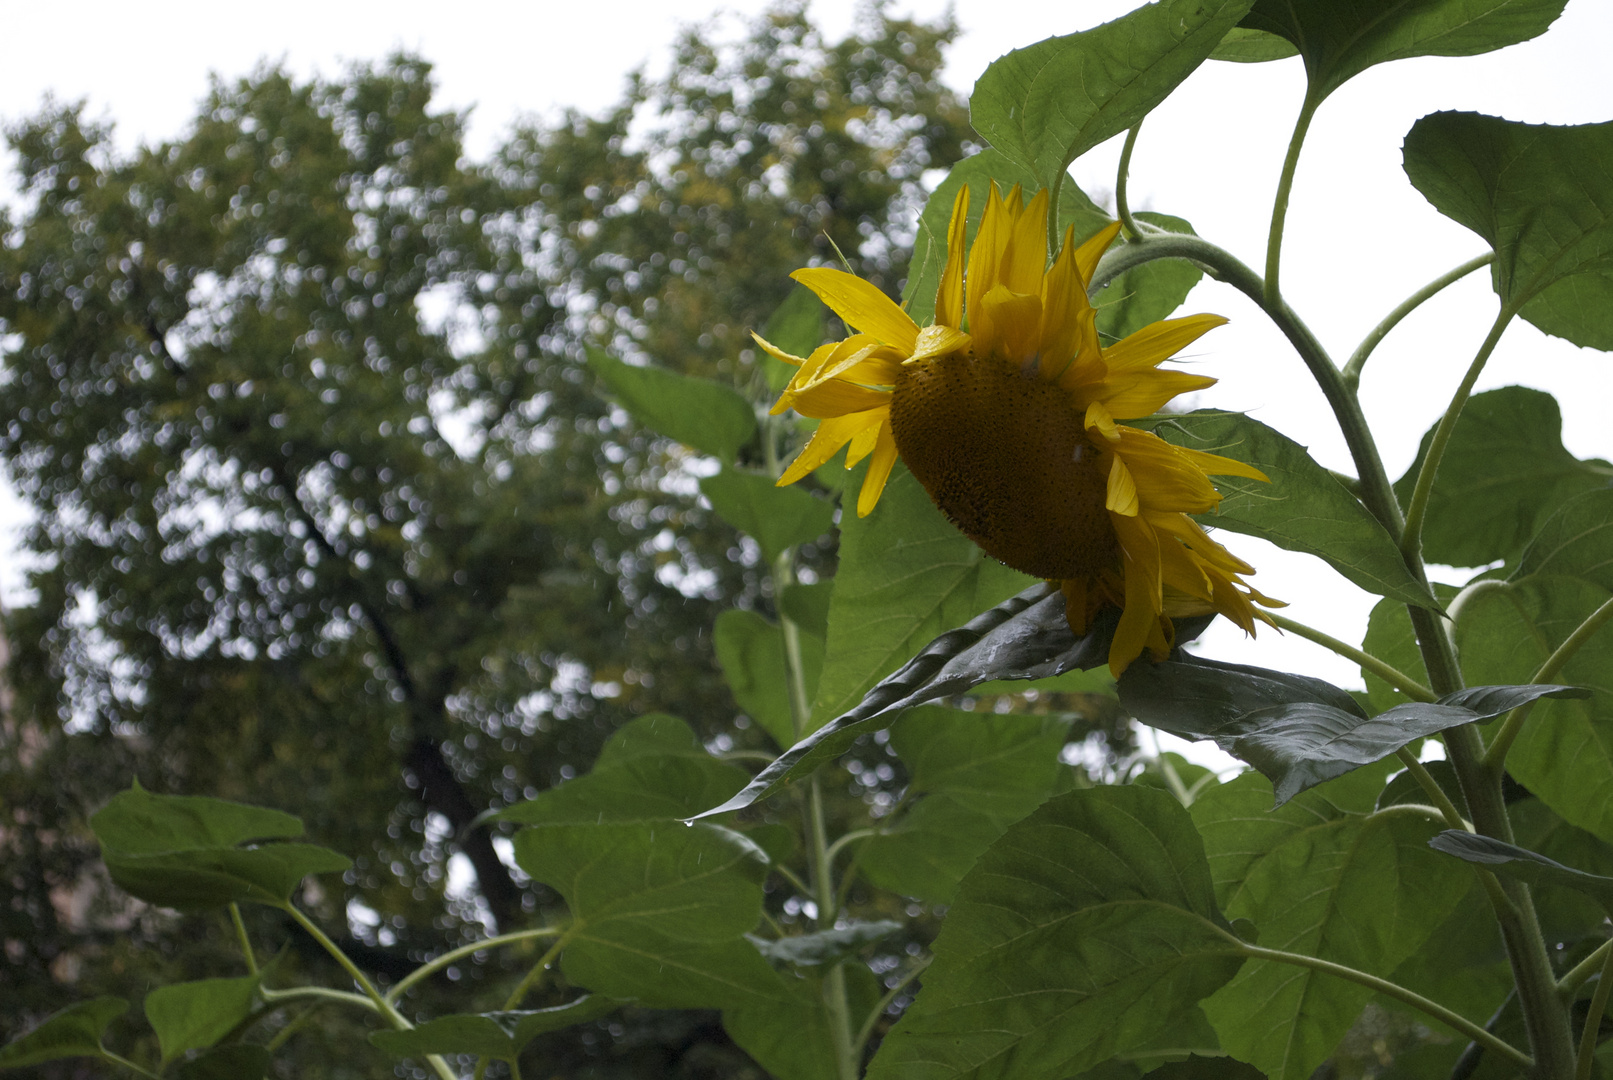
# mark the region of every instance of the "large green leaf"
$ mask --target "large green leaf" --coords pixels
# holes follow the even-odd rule
[[[774,998],[782,993],[780,980],[745,936],[761,917],[761,885],[769,866],[761,849],[736,832],[705,824],[603,824],[538,825],[515,834],[515,860],[526,873],[560,892],[572,912],[561,964],[569,981],[613,998],[634,998],[651,1007],[735,1007],[757,998]]]
[[[1402,672],[1421,679],[1425,671],[1414,630],[1406,606],[1396,601],[1386,599],[1377,603],[1370,614],[1362,648]],[[1361,669],[1371,707],[1381,711],[1411,699],[1367,669]],[[1442,605],[1448,605],[1459,591],[1456,587],[1435,582],[1433,587],[1436,597]]]
[[[144,1008],[148,1020],[157,1033],[164,1064],[190,1050],[211,1046],[227,1034],[249,1015],[257,1003],[260,975],[236,978],[221,978],[166,985],[153,990],[145,997]]]
[[[1546,392],[1514,386],[1476,394],[1468,401],[1446,447],[1429,500],[1423,534],[1424,555],[1434,561],[1457,566],[1481,566],[1498,560],[1515,561],[1544,519],[1570,498],[1607,485],[1613,469],[1606,461],[1579,461],[1561,445],[1561,416],[1556,400]],[[1431,428],[1423,437],[1417,458],[1395,487],[1402,504],[1408,501],[1433,433]]]
[[[1185,810],[1164,792],[1138,787],[1102,787],[1059,795],[1013,826],[983,855],[966,878],[939,938],[918,999],[886,1038],[868,1072],[869,1080],[989,1080],[1060,1080],[1134,1048],[1169,1029],[1202,998],[1230,979],[1241,963],[1241,946],[1218,912],[1201,842]]]
[[[907,711],[891,728],[891,744],[911,772],[907,798],[919,800],[906,814],[886,823],[860,848],[859,865],[868,879],[881,888],[935,902],[950,902],[961,879],[984,850],[1012,823],[1024,817],[1052,793],[1060,775],[1059,754],[1068,736],[1069,722],[1046,717],[985,714],[925,706]]]
[[[1305,794],[1270,815],[1259,814],[1268,796],[1264,780],[1248,773],[1195,801],[1191,814],[1201,827],[1227,917],[1250,919],[1259,929],[1261,946],[1318,957],[1383,976],[1411,957],[1464,895],[1470,877],[1431,857],[1426,842],[1439,829],[1420,808],[1404,807],[1373,813],[1371,803],[1382,783],[1381,772],[1349,777]],[[1202,1006],[1230,1054],[1255,1065],[1274,1080],[1305,1080],[1330,1053],[1373,994],[1369,989],[1313,970],[1254,959]]]
[[[709,755],[685,721],[663,714],[652,714],[634,719],[615,733],[602,750],[592,771],[491,816],[495,819],[527,824],[553,824],[671,820],[686,818],[720,800],[750,778],[744,769]]]
[[[128,1002],[122,998],[103,996],[76,1003],[51,1015],[34,1028],[0,1047],[0,1068],[16,1068],[76,1056],[101,1056],[101,1038],[108,1025],[128,1011]]]
[[[1290,0],[1258,0],[1240,25],[1286,38],[1304,58],[1314,100],[1320,101],[1348,79],[1374,65],[1418,56],[1466,56],[1480,54],[1533,38],[1544,32],[1561,12],[1567,0],[1351,0],[1347,3],[1295,3]]]
[[[588,363],[609,392],[642,426],[730,464],[755,434],[757,425],[753,407],[733,389],[709,380],[689,377],[663,368],[632,366],[592,346],[587,348]]]
[[[1532,851],[1488,836],[1454,830],[1445,830],[1428,842],[1430,847],[1470,862],[1486,866],[1531,885],[1550,884],[1574,890],[1590,897],[1613,915],[1613,878],[1592,874],[1564,865]]]
[[[760,1000],[723,1011],[723,1026],[733,1040],[778,1080],[839,1080],[822,976],[810,975],[788,981],[785,994],[776,1000]],[[879,1002],[883,987],[864,964],[841,965],[852,1027],[855,1031]]]
[[[1496,252],[1491,278],[1500,300],[1542,330],[1584,347],[1613,350],[1613,122],[1573,126],[1530,125],[1474,113],[1441,112],[1419,119],[1405,138],[1405,168],[1414,185],[1442,212],[1480,235]]]
[[[176,1064],[172,1074],[176,1080],[240,1080],[270,1075],[273,1059],[269,1050],[260,1044],[232,1043],[211,1048],[189,1059]]]
[[[701,491],[724,520],[755,539],[761,547],[764,558],[770,563],[787,548],[816,539],[829,531],[833,524],[834,506],[799,487],[779,487],[767,476],[725,467],[720,473],[700,480]]]
[[[1546,519],[1523,553],[1512,579],[1519,580],[1538,574],[1574,576],[1613,592],[1613,489],[1605,486],[1566,501]]]
[[[754,611],[735,608],[720,613],[713,628],[714,651],[736,703],[758,723],[780,747],[787,747],[795,741],[795,731],[790,702],[783,632],[780,626]],[[823,644],[818,638],[815,651],[820,670]]]
[[[1211,54],[1210,59],[1241,63],[1259,63],[1288,58],[1298,55],[1297,47],[1284,38],[1267,32],[1240,26],[1230,30]]]
[[[842,521],[838,568],[830,608],[826,654],[812,711],[813,729],[849,711],[882,678],[898,668],[937,635],[1025,589],[1033,580],[992,560],[947,522],[915,479],[899,464],[891,475],[877,509],[865,519],[848,513]]]
[[[1032,168],[1043,187],[1051,187],[1079,155],[1136,124],[1204,61],[1250,8],[1250,0],[1163,0],[1143,6],[1116,20],[1080,33],[1050,38],[1009,53],[992,63],[976,84],[970,103],[972,125],[991,145],[1009,157]]]
[[[1106,286],[1094,300],[1097,307],[1097,325],[1100,332],[1110,338],[1123,338],[1154,322],[1167,318],[1179,308],[1203,274],[1196,265],[1183,259],[1161,259],[1147,262],[1121,275]],[[1135,214],[1138,220],[1168,232],[1193,234],[1192,225],[1180,218],[1146,211]]]
[[[391,1054],[416,1057],[432,1054],[470,1054],[507,1061],[516,1058],[527,1044],[540,1035],[601,1017],[618,1008],[621,1002],[598,995],[587,995],[563,1005],[537,1010],[496,1012],[477,1014],[452,1014],[436,1017],[409,1030],[387,1030],[370,1033],[370,1043]]]
[[[1431,594],[1410,574],[1395,542],[1364,506],[1298,444],[1273,429],[1242,414],[1200,411],[1167,419],[1155,427],[1156,434],[1178,445],[1230,457],[1256,466],[1267,475],[1270,483],[1234,476],[1216,477],[1216,487],[1224,495],[1217,512],[1199,516],[1202,524],[1261,537],[1283,548],[1319,557],[1352,582],[1369,591],[1407,603],[1438,607]]]
[[[116,796],[90,819],[111,877],[121,888],[150,903],[182,910],[199,910],[245,900],[274,905],[284,905],[302,878],[312,873],[341,872],[351,867],[351,860],[329,849],[307,844],[283,843],[243,848],[234,845],[257,839],[296,836],[303,832],[300,820],[278,811],[210,798],[154,795],[136,785]]]

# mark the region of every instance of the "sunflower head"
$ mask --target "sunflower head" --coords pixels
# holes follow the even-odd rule
[[[933,325],[922,328],[874,286],[852,275],[823,267],[795,272],[854,332],[802,359],[756,339],[769,354],[800,368],[773,408],[821,419],[816,433],[779,481],[792,484],[848,445],[847,467],[872,458],[857,504],[860,516],[872,511],[899,455],[949,520],[987,553],[1015,569],[1059,583],[1072,629],[1083,634],[1096,612],[1109,604],[1122,610],[1108,661],[1116,677],[1145,649],[1161,660],[1175,642],[1172,616],[1221,612],[1251,634],[1256,620],[1270,621],[1253,603],[1275,605],[1241,580],[1254,570],[1213,540],[1187,515],[1211,512],[1221,500],[1208,476],[1267,477],[1244,462],[1179,447],[1119,421],[1151,415],[1180,394],[1213,385],[1214,379],[1158,366],[1224,319],[1208,314],[1158,322],[1106,347],[1100,343],[1087,290],[1100,257],[1120,230],[1115,222],[1078,246],[1070,228],[1049,260],[1046,191],[1026,201],[1018,186],[1004,198],[993,184],[972,246],[965,242],[970,191],[958,192],[948,233],[948,259],[938,288]]]

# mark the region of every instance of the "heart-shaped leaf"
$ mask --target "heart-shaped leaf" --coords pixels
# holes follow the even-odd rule
[[[663,368],[630,365],[592,346],[586,348],[589,365],[613,397],[644,427],[730,464],[755,434],[757,425],[753,407],[732,388],[710,380],[689,377]]]
[[[1284,548],[1319,557],[1352,582],[1373,593],[1423,607],[1439,607],[1431,594],[1408,570],[1396,543],[1369,511],[1299,445],[1273,429],[1240,413],[1200,411],[1167,419],[1154,426],[1155,433],[1170,442],[1252,464],[1267,475],[1269,483],[1235,476],[1216,477],[1216,486],[1224,498],[1215,512],[1198,517],[1202,524],[1260,537]]]
[[[746,770],[710,755],[684,720],[664,714],[652,714],[634,719],[617,731],[605,745],[590,772],[490,816],[494,819],[526,824],[578,824],[682,819],[706,807],[749,779]]]
[[[1312,98],[1319,102],[1348,79],[1374,65],[1418,56],[1465,56],[1481,54],[1532,38],[1544,32],[1561,12],[1567,0],[1352,0],[1348,3],[1294,3],[1289,0],[1258,0],[1241,25],[1285,38],[1304,57]]]
[[[1271,780],[1278,806],[1310,787],[1387,756],[1416,739],[1462,724],[1490,719],[1524,703],[1545,697],[1585,697],[1586,690],[1552,685],[1473,687],[1447,695],[1435,703],[1408,702],[1368,718],[1350,694],[1319,680],[1256,668],[1225,664],[1180,654],[1160,664],[1143,658],[1131,666],[1117,683],[1122,705],[1138,720],[1189,739],[1213,739],[1221,748],[1253,765]]]
[[[923,992],[885,1039],[867,1074],[870,1080],[923,1077],[933,1080],[1061,1080],[1146,1043],[1157,1033],[1171,1029],[1202,998],[1232,978],[1242,961],[1239,942],[1217,910],[1203,845],[1185,809],[1165,792],[1139,787],[1101,787],[1058,795],[1004,833],[966,876],[934,947],[935,960],[925,973]]]
[[[1034,170],[1041,187],[1051,187],[1079,155],[1136,124],[1204,61],[1250,8],[1250,0],[1165,0],[1143,6],[1116,20],[1080,33],[1050,38],[1009,53],[992,63],[978,81],[970,102],[971,124],[999,151]]]
[[[1524,551],[1510,580],[1518,581],[1537,574],[1573,576],[1613,592],[1613,489],[1605,486],[1566,501],[1545,520]]]
[[[144,1008],[148,1020],[157,1033],[164,1064],[189,1050],[210,1047],[233,1029],[250,1014],[258,1001],[259,974],[232,979],[224,978],[166,985],[153,990],[145,997]]]
[[[1584,347],[1613,350],[1613,122],[1574,126],[1530,125],[1475,113],[1443,112],[1420,118],[1407,135],[1404,148],[1406,170],[1413,183],[1438,210],[1482,236],[1496,252],[1491,279],[1503,303],[1542,330]]]
[[[1450,437],[1430,496],[1423,535],[1424,551],[1430,560],[1456,566],[1482,566],[1497,560],[1514,561],[1548,516],[1573,497],[1606,486],[1613,471],[1606,462],[1578,460],[1561,443],[1561,415],[1555,398],[1541,391],[1515,386],[1475,394],[1467,403]],[[1423,437],[1416,461],[1394,487],[1403,505],[1409,500],[1433,433],[1431,428]]]
[[[287,903],[292,892],[307,874],[346,871],[352,864],[345,856],[316,845],[284,843],[242,848],[235,845],[259,838],[297,836],[303,831],[299,819],[277,811],[211,798],[154,795],[136,785],[116,796],[89,821],[100,842],[111,879],[128,892],[150,903],[182,910],[200,910],[242,900],[279,906]]]
[[[76,1003],[51,1015],[30,1031],[12,1040],[0,1048],[0,1068],[18,1068],[64,1058],[83,1056],[101,1056],[101,1038],[108,1025],[128,1011],[128,1002],[122,998],[103,996]]]
[[[506,1061],[516,1059],[527,1044],[540,1035],[604,1016],[619,1007],[622,1002],[598,995],[587,995],[563,1005],[537,1010],[491,1012],[479,1014],[452,1014],[434,1018],[409,1030],[375,1031],[369,1035],[370,1043],[391,1054],[416,1057],[432,1054],[470,1054]]]
[[[787,548],[816,539],[830,530],[833,524],[834,506],[799,487],[778,487],[770,477],[726,467],[720,473],[700,480],[700,489],[720,517],[757,541],[766,560],[770,563]]]

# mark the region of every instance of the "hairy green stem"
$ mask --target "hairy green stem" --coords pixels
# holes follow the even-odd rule
[[[231,902],[228,907],[234,929],[247,966],[251,975],[258,974],[259,969],[239,907],[237,903]]]
[[[409,988],[438,971],[467,956],[503,945],[553,936],[565,932],[563,927],[547,927],[509,933],[485,939],[449,951],[423,964],[404,977],[383,995],[388,1002],[396,1002]]]
[[[115,1053],[101,1046],[98,1051],[104,1059],[121,1066],[140,1076],[149,1078],[149,1080],[161,1080],[160,1076],[147,1070],[138,1064]]]
[[[372,999],[362,994],[316,986],[302,986],[277,990],[260,987],[259,992],[265,1001],[272,1004],[287,1001],[311,999],[317,1001],[330,1001],[362,1008],[379,1014],[381,1010]]]
[[[1472,827],[1429,771],[1409,748],[1402,747],[1396,751],[1398,758],[1421,787],[1441,814],[1450,828],[1471,833]]]
[[[859,1056],[866,1047],[880,1016],[884,1013],[886,1009],[932,962],[933,957],[925,957],[920,960],[891,987],[887,991],[872,1009],[859,1030],[855,1039],[855,1048]]]
[[[1553,681],[1564,666],[1590,638],[1613,618],[1613,599],[1605,602],[1573,631],[1541,666],[1531,680],[1531,684],[1543,684]],[[1511,747],[1537,701],[1531,701],[1517,707],[1508,713],[1500,729],[1485,754],[1484,763],[1489,769],[1499,772]]]
[[[1311,969],[1353,982],[1400,1001],[1436,1019],[1472,1040],[1522,1066],[1531,1067],[1535,1063],[1524,1053],[1465,1017],[1444,1006],[1400,985],[1365,972],[1318,958],[1253,945],[1228,935],[1245,956]]]
[[[1420,556],[1422,528],[1433,484],[1439,465],[1461,413],[1482,370],[1514,314],[1510,305],[1503,305],[1434,431],[1407,506],[1400,547],[1409,559]]]
[[[1343,369],[1343,379],[1352,391],[1358,388],[1362,369],[1373,350],[1401,321],[1425,302],[1450,285],[1476,270],[1493,262],[1495,253],[1488,252],[1462,264],[1431,282],[1405,300],[1378,324],[1362,341]]]
[[[1613,952],[1605,961],[1586,1016],[1579,1046],[1576,1080],[1591,1080],[1595,1061],[1595,1054],[1601,1022],[1606,1010],[1610,993],[1613,989]]]
[[[540,985],[548,969],[569,941],[569,936],[562,936],[550,947],[528,971],[521,981],[508,997],[502,1007],[506,1011],[517,1009],[528,993]]]
[[[1269,229],[1266,262],[1266,274],[1263,293],[1265,305],[1270,309],[1280,305],[1279,275],[1282,240],[1291,191],[1302,146],[1309,126],[1321,99],[1308,92],[1301,106],[1291,137],[1278,183]]]
[[[1438,698],[1431,690],[1410,676],[1366,652],[1307,625],[1274,613],[1268,613],[1275,625],[1324,647],[1356,663],[1415,700],[1425,702],[1434,702]]]
[[[1129,204],[1128,189],[1130,162],[1141,125],[1140,121],[1127,132],[1119,161],[1115,192],[1117,214],[1127,240],[1131,241],[1141,237],[1142,232],[1132,214]]]

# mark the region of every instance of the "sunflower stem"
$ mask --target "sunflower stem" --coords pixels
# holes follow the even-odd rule
[[[1613,598],[1605,602],[1573,631],[1541,666],[1531,680],[1531,684],[1541,684],[1553,681],[1566,664],[1592,636],[1613,618]],[[1521,730],[1535,703],[1531,701],[1515,708],[1508,713],[1496,736],[1486,751],[1484,765],[1499,774],[1512,744]]]
[[[1591,1080],[1594,1068],[1595,1054],[1601,1022],[1606,1010],[1610,993],[1613,989],[1613,953],[1610,953],[1605,961],[1586,1016],[1579,1046],[1576,1080]]]
[[[1407,507],[1401,540],[1401,548],[1408,561],[1420,561],[1422,540],[1421,534],[1435,476],[1456,424],[1478,378],[1515,312],[1511,305],[1503,305],[1434,431]]]
[[[1356,663],[1415,700],[1426,702],[1437,701],[1437,695],[1413,678],[1374,656],[1314,628],[1275,613],[1267,612],[1273,623],[1279,627],[1324,647]]]
[[[1302,146],[1310,124],[1321,98],[1308,91],[1300,109],[1285,157],[1274,202],[1269,232],[1263,297],[1265,306],[1275,308],[1281,305],[1279,279],[1282,240],[1292,187]]]
[[[1368,358],[1380,342],[1405,318],[1425,302],[1452,284],[1476,270],[1493,262],[1495,253],[1488,252],[1462,264],[1426,285],[1404,301],[1379,323],[1362,341],[1343,369],[1343,379],[1352,392],[1358,389],[1362,370]]]
[[[1138,239],[1143,234],[1137,222],[1133,217],[1129,205],[1128,192],[1129,171],[1132,155],[1141,126],[1140,122],[1128,130],[1122,150],[1118,167],[1115,194],[1117,214],[1128,242]]]

